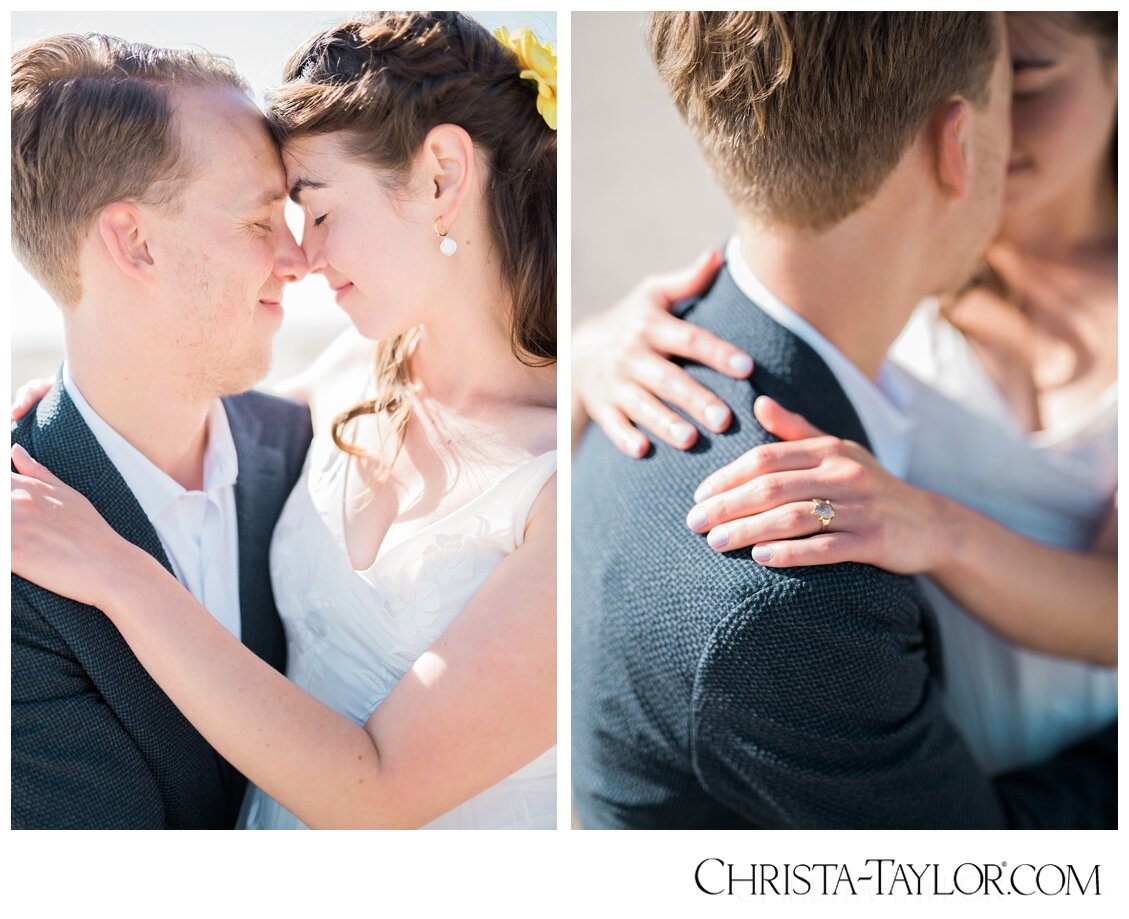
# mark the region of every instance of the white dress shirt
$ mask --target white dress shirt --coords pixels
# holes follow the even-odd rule
[[[879,463],[891,474],[904,479],[908,471],[915,421],[908,412],[914,388],[902,369],[888,360],[884,361],[876,381],[871,380],[816,329],[766,288],[754,274],[741,254],[739,237],[733,235],[727,245],[725,255],[730,273],[741,292],[772,319],[809,345],[827,365],[853,406],[868,437],[871,449]]]
[[[82,394],[64,362],[62,383],[77,409],[153,525],[178,580],[231,634],[241,638],[239,591],[238,535],[234,488],[238,472],[238,461],[227,417],[220,400],[214,400],[207,418],[207,438],[203,464],[203,490],[186,490],[128,442],[96,413]]]

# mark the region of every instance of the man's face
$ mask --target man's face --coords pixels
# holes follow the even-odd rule
[[[999,226],[1010,145],[1010,117],[1011,71],[1002,13],[995,13],[994,18],[999,37],[999,48],[989,84],[989,100],[984,108],[970,107],[969,155],[970,171],[968,193],[959,210],[954,215],[958,224],[951,235],[953,250],[956,255],[952,285],[954,289],[964,283],[972,273]]]
[[[174,120],[193,176],[180,194],[178,211],[161,218],[162,262],[160,300],[183,372],[189,396],[219,396],[245,391],[259,381],[269,369],[273,337],[280,323],[283,285],[305,275],[305,260],[284,219],[285,181],[279,155],[259,111],[243,96],[232,89],[180,89],[173,94]]]

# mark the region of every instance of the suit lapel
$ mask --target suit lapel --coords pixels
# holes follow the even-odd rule
[[[281,449],[261,442],[262,423],[259,417],[242,409],[237,398],[223,399],[237,453],[239,469],[235,491],[239,555],[239,591],[242,639],[246,646],[277,669],[285,668],[285,643],[274,602],[269,575],[269,551],[273,528],[277,514],[267,513],[264,509],[281,507],[286,497],[285,458]]]
[[[147,673],[108,618],[93,609],[33,586],[39,611],[67,643],[99,691],[149,763],[170,809],[168,816],[171,823],[200,821],[200,802],[214,799],[219,783],[226,783],[219,768],[220,760]],[[32,439],[35,457],[61,479],[84,494],[116,532],[160,561],[171,574],[171,566],[151,523],[64,390],[60,376],[54,389],[38,404]]]
[[[34,441],[39,460],[69,485],[84,494],[105,520],[121,535],[157,559],[171,574],[172,568],[155,530],[124,480],[110,461],[64,389],[60,372],[55,386],[38,405]]]

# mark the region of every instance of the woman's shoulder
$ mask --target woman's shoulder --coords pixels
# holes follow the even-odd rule
[[[522,441],[532,458],[557,450],[557,413],[555,407],[530,406],[523,412],[524,418],[522,430]]]

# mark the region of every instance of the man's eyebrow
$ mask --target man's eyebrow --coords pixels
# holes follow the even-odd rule
[[[289,193],[290,199],[296,203],[300,203],[298,199],[300,194],[304,189],[309,188],[318,189],[326,187],[324,183],[309,179],[300,178],[291,187]]]
[[[1012,64],[1013,71],[1018,71],[1047,69],[1055,66],[1056,62],[1052,60],[1034,59],[1029,59],[1025,60],[1015,60]]]
[[[255,210],[266,207],[272,206],[278,202],[286,199],[286,190],[280,190],[276,188],[264,191],[259,197],[255,206]]]

